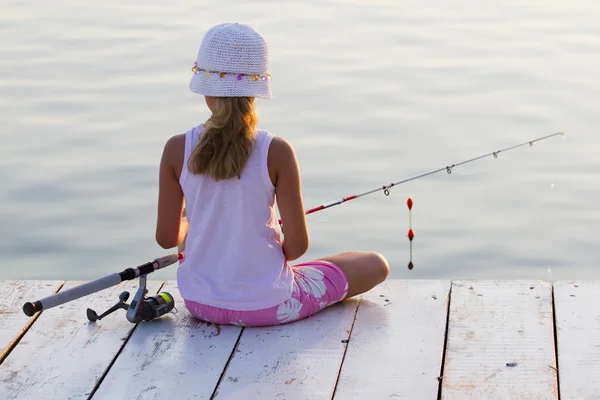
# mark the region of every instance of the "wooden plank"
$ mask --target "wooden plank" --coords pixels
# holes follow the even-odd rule
[[[22,307],[25,302],[38,300],[54,293],[61,287],[64,281],[0,281],[0,364],[16,344],[25,334],[39,314],[29,317],[23,313]]]
[[[91,324],[87,319],[85,310],[89,307],[101,313],[117,302],[119,294],[125,290],[130,290],[132,300],[138,281],[129,281],[113,287],[44,311],[25,336],[0,366],[0,399],[84,399],[88,397],[96,382],[108,367],[134,327],[125,317],[124,310],[120,310],[100,321]],[[149,282],[148,289],[150,293],[156,292],[163,282]],[[78,281],[69,281],[63,286],[64,290],[83,283]]]
[[[572,399],[583,400],[600,398],[600,303],[597,298],[600,291],[600,281],[557,281],[554,285],[555,317],[557,333],[557,344],[561,400]]]
[[[442,399],[556,399],[558,395],[554,343],[551,284],[537,281],[460,281],[452,283],[447,343],[442,388]]]
[[[389,280],[362,296],[348,349],[345,357],[335,395],[335,399],[433,399],[437,398],[445,335],[447,314],[447,296],[450,289],[450,281]]]
[[[182,300],[177,288],[176,282],[170,280],[160,291],[166,291],[175,297],[177,312],[138,326],[94,395],[92,399],[135,399],[139,400],[163,398],[192,399],[206,399],[210,398],[229,359],[243,328],[236,326],[220,326],[199,321],[188,312]]]
[[[358,300],[352,299],[332,306],[309,318],[280,326],[257,328],[245,328],[235,353],[215,396],[218,400],[229,399],[312,399],[331,399],[343,357],[354,319]]]

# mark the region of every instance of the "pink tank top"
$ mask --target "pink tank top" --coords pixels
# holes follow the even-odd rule
[[[210,306],[234,310],[259,310],[275,306],[287,300],[292,294],[293,273],[285,260],[281,245],[280,230],[274,207],[275,198],[274,187],[270,179],[267,165],[268,151],[273,135],[264,131],[258,131],[254,149],[241,175],[241,179],[236,178],[218,182],[205,175],[193,175],[187,168],[190,153],[197,143],[202,130],[202,124],[186,132],[184,163],[180,178],[180,184],[184,193],[189,230],[185,248],[185,257],[180,264],[177,273],[178,288],[183,298]]]

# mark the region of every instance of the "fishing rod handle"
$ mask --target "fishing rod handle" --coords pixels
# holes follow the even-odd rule
[[[171,265],[177,262],[183,258],[183,252],[178,254],[172,254],[161,257],[132,269],[126,270],[121,273],[123,280],[129,279],[133,279],[132,274],[135,274],[135,277],[146,275]],[[123,273],[127,272],[127,278]]]
[[[172,254],[161,257],[154,260],[154,263],[156,267],[156,270],[164,268],[173,264],[174,264],[182,259],[183,259],[184,255],[183,253],[180,253],[176,254]]]
[[[34,302],[28,302],[23,305],[23,312],[28,316],[32,316],[37,312],[45,310],[88,295],[116,285],[126,280],[132,280],[142,275],[146,275],[162,268],[166,267],[175,263],[183,258],[183,253],[173,254],[161,257],[135,268],[129,268],[119,273],[114,273],[98,279],[52,295]]]
[[[28,302],[23,305],[23,312],[28,316],[33,316],[36,312],[45,310],[88,295],[105,289],[118,284],[121,282],[121,277],[119,273],[114,273],[98,279],[57,293],[33,302]]]

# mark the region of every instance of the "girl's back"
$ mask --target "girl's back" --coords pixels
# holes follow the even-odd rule
[[[205,123],[167,141],[160,166],[158,213],[156,232],[157,243],[165,249],[178,246],[186,251],[178,271],[178,286],[187,308],[197,318],[214,323],[258,326],[277,325],[308,317],[337,302],[368,290],[385,279],[389,271],[387,261],[377,252],[347,252],[293,265],[287,264],[305,254],[310,243],[303,204],[300,171],[293,147],[286,140],[257,129],[258,118],[254,103],[255,97],[271,99],[268,66],[268,48],[262,36],[250,26],[236,23],[215,25],[204,35],[193,70],[190,90],[204,96],[212,115]],[[276,202],[285,231],[283,240],[274,207]]]
[[[217,181],[207,175],[193,174],[186,167],[191,153],[202,134],[202,124],[188,131],[185,136],[185,153],[179,181],[186,200],[186,212],[189,228],[185,249],[186,256],[178,271],[179,290],[184,298],[217,307],[241,310],[247,310],[267,308],[283,302],[291,295],[293,275],[286,262],[281,246],[279,224],[274,208],[275,188],[270,178],[268,168],[268,154],[273,135],[263,131],[258,131],[253,149],[239,178]]]

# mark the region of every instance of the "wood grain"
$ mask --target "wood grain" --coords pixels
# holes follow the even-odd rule
[[[349,300],[332,306],[309,318],[280,326],[260,328],[245,328],[233,358],[219,387],[215,398],[219,400],[228,399],[309,399],[314,400],[331,399],[346,346],[355,315],[358,300]]]
[[[600,282],[580,281],[559,281],[554,284],[555,314],[557,333],[557,342],[561,400],[588,400],[600,398],[600,303],[598,299],[600,291]]]
[[[119,285],[64,304],[43,312],[24,337],[0,366],[0,399],[86,399],[130,334],[135,325],[127,321],[123,309],[95,323],[88,322],[86,315],[86,307],[93,307],[99,314],[118,301],[118,295],[124,290],[129,290],[132,298],[137,288],[137,281],[128,281]],[[163,282],[149,282],[148,291],[154,294]],[[70,281],[63,286],[65,290],[84,282]]]
[[[452,283],[447,344],[443,376],[442,399],[554,399],[558,398],[554,343],[551,284],[537,281],[459,281]]]
[[[19,281],[0,281],[0,363],[2,362],[20,339],[24,336],[31,325],[40,314],[29,317],[22,311],[23,304],[31,301],[35,301],[48,296],[54,293],[60,288],[63,283],[62,281]]]
[[[213,392],[241,333],[242,328],[235,326],[220,326],[199,321],[188,312],[182,301],[175,282],[169,280],[161,290],[169,292],[175,298],[177,311],[150,322],[141,324],[137,327],[96,392],[92,399],[134,399],[138,400],[167,398],[182,399],[209,399]]]
[[[447,296],[450,289],[450,281],[395,280],[384,283],[364,295],[360,304],[348,349],[345,357],[335,395],[335,399],[433,399],[437,397],[445,335],[447,312]]]

